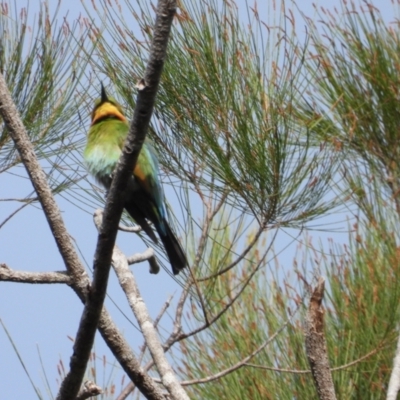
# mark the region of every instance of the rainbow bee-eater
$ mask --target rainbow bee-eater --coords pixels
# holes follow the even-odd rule
[[[124,207],[131,216],[156,244],[157,238],[148,221],[153,224],[163,244],[171,264],[173,273],[178,274],[187,264],[186,257],[177,239],[166,221],[166,216],[163,191],[160,183],[158,161],[154,150],[148,139],[145,140],[131,177],[128,182]],[[90,173],[108,190],[111,184],[113,172],[121,154],[124,143],[129,131],[129,125],[122,108],[113,98],[107,96],[105,89],[102,84],[101,89],[101,98],[97,100],[91,115],[91,124],[88,134],[86,147],[84,153],[84,158]]]

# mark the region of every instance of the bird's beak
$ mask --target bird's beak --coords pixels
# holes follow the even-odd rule
[[[105,102],[109,101],[104,87],[101,81],[101,103],[105,103]]]

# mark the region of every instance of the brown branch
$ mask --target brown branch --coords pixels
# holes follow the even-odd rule
[[[11,269],[5,264],[0,264],[0,281],[16,282],[20,283],[43,284],[50,284],[59,283],[70,285],[72,281],[68,273],[64,271],[44,272],[15,271]]]
[[[87,299],[74,345],[74,352],[70,364],[70,371],[62,382],[57,400],[67,400],[75,397],[81,384],[86,368],[100,316],[106,292],[111,260],[119,223],[124,205],[124,193],[128,180],[132,174],[148,130],[166,54],[169,35],[176,10],[176,0],[159,0],[156,12],[156,18],[149,60],[145,72],[145,76],[137,86],[138,90],[136,105],[128,136],[125,142],[122,154],[116,168],[107,198],[102,225],[99,234],[94,260],[94,269],[93,281],[90,294]]]
[[[307,312],[305,324],[305,344],[307,357],[310,365],[313,378],[316,386],[319,399],[324,400],[332,400],[336,399],[335,391],[331,374],[327,352],[327,348],[324,333],[324,312],[322,306],[322,302],[324,291],[324,279],[320,277],[317,285],[314,289],[310,300],[310,304]]]
[[[82,279],[81,271],[85,271],[77,255],[65,226],[58,207],[55,201],[45,175],[35,155],[34,148],[29,138],[7,87],[6,83],[2,74],[0,74],[0,113],[7,127],[21,158],[36,192],[50,228],[66,267],[75,285],[79,286],[79,290],[84,299],[89,297],[87,295],[88,279]],[[85,338],[83,349],[85,349],[85,356],[80,353],[81,349],[76,347],[82,343],[80,330],[74,346],[74,355],[71,359],[71,365],[72,375],[68,374],[63,383],[61,390],[62,395],[58,397],[60,400],[66,398],[71,399],[77,396],[83,378],[93,339]],[[98,322],[96,319],[93,333],[93,337]],[[102,304],[100,302],[98,313],[100,315]],[[77,364],[80,373],[74,372]],[[66,382],[71,382],[65,387],[64,382]],[[81,285],[86,284],[84,289]]]
[[[79,282],[80,278],[78,271],[84,269],[76,253],[65,226],[58,208],[46,179],[46,176],[39,163],[35,155],[34,148],[29,139],[28,135],[19,115],[18,111],[12,99],[6,83],[2,74],[0,74],[0,113],[14,142],[16,148],[25,167],[36,192],[50,228],[66,267],[74,282]]]

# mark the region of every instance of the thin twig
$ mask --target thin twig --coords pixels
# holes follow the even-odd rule
[[[129,382],[121,392],[115,400],[126,400],[130,394],[134,391],[135,387],[135,385],[131,382]]]
[[[207,210],[207,217],[203,224],[202,234],[199,243],[194,262],[194,265],[198,266],[202,257],[203,252],[204,252],[207,241],[209,237],[209,230],[213,219],[215,215],[212,211],[210,202],[206,203],[203,197],[202,198],[203,202]],[[198,296],[205,321],[206,324],[209,324],[207,312],[202,294],[197,280],[195,274],[194,269],[188,269],[192,279],[192,283],[195,287]]]
[[[272,371],[280,373],[303,374],[309,374],[313,371],[309,370],[297,370],[281,368],[267,366],[254,364],[250,363],[246,363],[246,367],[247,366],[254,368],[263,369]],[[365,355],[349,363],[336,367],[330,369],[331,373],[349,368],[363,361],[371,356],[375,354],[383,348],[380,346]]]
[[[266,370],[281,373],[302,374],[310,374],[312,370],[301,370],[289,369],[274,367],[267,366],[250,363],[246,363],[245,366],[253,368]]]
[[[0,229],[14,216],[20,211],[27,206],[31,204],[34,200],[27,202],[18,208],[14,211],[0,223]]]
[[[260,226],[253,238],[247,246],[241,253],[238,257],[227,266],[213,274],[208,276],[204,277],[198,279],[199,282],[205,281],[222,275],[237,265],[240,261],[244,260],[247,254],[251,251],[265,229],[265,226]]]
[[[177,337],[178,337],[182,331],[182,319],[183,311],[185,303],[190,291],[190,283],[188,282],[185,286],[183,290],[180,298],[177,305],[175,318],[172,332],[167,340],[163,346],[165,352],[167,352],[170,348],[175,342]]]

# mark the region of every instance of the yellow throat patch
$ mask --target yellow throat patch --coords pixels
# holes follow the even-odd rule
[[[122,121],[126,121],[125,117],[117,106],[110,102],[105,102],[93,111],[92,118],[92,124],[90,125],[93,125],[98,121],[106,117],[114,117]]]

